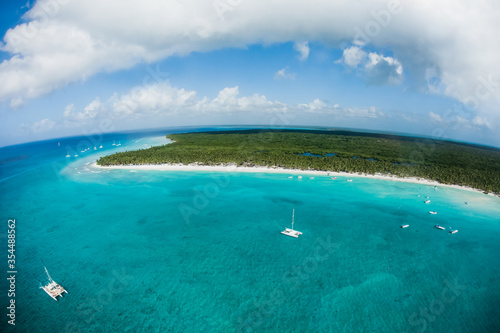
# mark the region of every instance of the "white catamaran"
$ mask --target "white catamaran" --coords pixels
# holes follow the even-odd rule
[[[47,285],[39,287],[42,289],[50,296],[55,300],[57,301],[57,297],[59,296],[63,297],[62,293],[68,293],[64,288],[53,280],[47,270],[45,266],[44,267],[45,271],[48,277],[48,279],[49,283]]]
[[[294,210],[293,208],[292,221],[292,227],[291,229],[287,228],[285,228],[285,230],[281,232],[283,234],[291,237],[298,238],[298,236],[302,234],[302,232],[297,231],[293,229],[294,221]]]

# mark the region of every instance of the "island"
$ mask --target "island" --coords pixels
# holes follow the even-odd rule
[[[179,164],[183,165],[220,166],[234,165],[240,167],[262,167],[349,173],[373,175],[377,174],[404,178],[411,177],[431,180],[443,184],[465,186],[498,195],[500,191],[500,149],[492,147],[442,140],[374,133],[355,132],[338,130],[317,130],[253,129],[252,130],[222,131],[170,134],[166,136],[173,143],[141,150],[121,152],[102,157],[95,162],[99,166],[149,165]]]

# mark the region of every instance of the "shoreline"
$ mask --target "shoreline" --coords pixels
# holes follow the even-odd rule
[[[148,165],[126,165],[100,166],[95,162],[91,165],[96,168],[103,169],[141,170],[170,171],[186,171],[190,172],[195,171],[228,172],[263,173],[277,173],[279,174],[332,176],[369,178],[374,179],[413,183],[425,185],[446,187],[451,188],[475,192],[500,198],[500,194],[487,194],[482,190],[466,186],[443,184],[433,180],[413,177],[403,177],[391,176],[377,173],[376,175],[342,172],[337,172],[310,170],[291,169],[275,167],[254,166],[250,167],[245,166],[243,167],[234,165],[223,165],[211,166],[195,164],[170,164]]]

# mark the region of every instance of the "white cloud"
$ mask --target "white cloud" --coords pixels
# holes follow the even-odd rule
[[[74,104],[70,104],[68,105],[67,105],[64,111],[64,113],[63,113],[65,118],[67,118],[71,117],[74,112],[75,108]]]
[[[383,112],[378,111],[377,107],[369,107],[365,108],[355,107],[342,107],[336,103],[332,106],[318,99],[313,100],[315,101],[305,104],[299,104],[298,108],[308,113],[320,114],[327,115],[334,115],[335,117],[348,118],[370,119],[382,117],[384,116]]]
[[[287,68],[282,68],[275,73],[274,78],[276,80],[295,80],[296,76],[296,74],[287,72]]]
[[[396,59],[392,57],[382,55],[375,52],[366,53],[361,46],[351,46],[343,50],[342,58],[336,61],[335,63],[343,64],[350,68],[356,69],[359,75],[365,79],[367,83],[378,85],[383,85],[387,84],[392,85],[400,84],[403,80],[403,68],[400,62]],[[354,43],[361,44],[355,41]]]
[[[445,113],[444,118],[437,114],[433,112],[429,112],[429,117],[432,122],[437,123],[448,126],[453,130],[463,129],[474,129],[478,131],[484,131],[485,128],[490,130],[494,127],[487,121],[485,117],[477,116],[471,119],[467,119],[464,115],[457,114],[456,112],[449,112]]]
[[[378,49],[390,49],[392,53],[405,67],[417,84],[426,85],[426,70],[434,67],[443,88],[438,91],[464,102],[475,97],[480,77],[486,78],[491,74],[494,82],[500,81],[500,64],[497,60],[500,49],[497,34],[500,29],[500,1],[477,0],[472,7],[467,0],[424,1],[402,2],[385,22],[380,23],[375,14],[389,9],[387,0],[333,1],[319,1],[313,6],[303,1],[272,2],[255,0],[242,2],[236,6],[230,6],[221,19],[210,0],[202,2],[193,0],[163,2],[154,0],[133,1],[125,6],[120,1],[76,0],[68,1],[38,0],[27,13],[25,22],[6,32],[2,49],[13,56],[0,64],[0,82],[10,82],[0,87],[0,99],[33,98],[53,91],[73,82],[83,81],[99,72],[111,72],[128,68],[140,62],[150,63],[175,54],[183,55],[193,51],[203,52],[230,47],[242,47],[256,43],[271,44],[291,41],[303,46],[304,40],[315,41],[335,48],[344,40],[356,40],[356,46]],[[478,108],[493,115],[500,93],[500,88],[496,88],[488,97],[480,100]],[[376,68],[383,66],[397,74],[397,66],[384,59],[378,62]],[[306,47],[300,57],[305,58]]]
[[[304,61],[308,58],[310,50],[308,42],[297,42],[294,44],[294,48],[298,53],[299,51],[299,59],[300,61]]]
[[[477,116],[475,117],[474,117],[472,121],[474,125],[479,126],[485,126],[489,128],[491,128],[491,127],[490,123],[483,117]]]
[[[201,117],[223,117],[227,119],[236,116],[248,116],[255,119],[269,119],[269,123],[273,122],[272,118],[290,117],[305,116],[309,114],[336,116],[336,118],[371,118],[384,116],[373,107],[365,108],[343,108],[337,104],[331,105],[318,99],[306,104],[288,105],[278,101],[271,101],[265,96],[256,93],[248,96],[240,96],[239,86],[227,87],[219,91],[216,97],[212,98],[206,97],[198,98],[196,91],[181,89],[171,86],[166,83],[160,83],[141,87],[135,87],[125,94],[119,95],[115,94],[111,96],[103,103],[100,98],[96,98],[85,107],[82,112],[77,112],[74,104],[67,105],[60,119],[53,120],[45,119],[32,125],[24,125],[23,127],[34,132],[39,132],[55,128],[59,129],[80,127],[85,128],[98,126],[99,122],[103,120],[110,121],[114,124],[122,123],[134,123],[140,119],[151,127],[157,126],[166,120],[173,119],[178,116],[196,117],[197,121]]]
[[[105,105],[101,102],[99,98],[97,98],[94,100],[84,108],[84,112],[80,113],[77,113],[76,118],[79,120],[93,119],[97,116],[99,112],[105,111],[106,109]]]
[[[433,112],[429,112],[429,117],[430,117],[432,121],[439,123],[443,121],[442,117],[439,115]]]
[[[17,97],[12,99],[11,99],[10,103],[10,107],[14,109],[18,109],[17,108],[24,105],[25,104],[23,99],[21,97]]]
[[[285,104],[275,101],[269,101],[264,95],[254,94],[250,96],[239,97],[239,86],[229,88],[225,88],[219,92],[218,96],[212,100],[206,97],[197,103],[194,111],[215,114],[223,112],[231,114],[236,114],[244,112],[260,114],[277,111],[282,111],[284,107],[286,108]]]
[[[338,63],[343,63],[350,67],[352,67],[356,68],[360,63],[365,62],[367,57],[367,53],[357,46],[351,46],[351,47],[344,49],[342,58],[335,62]]]
[[[326,126],[343,127],[350,127],[354,124],[361,128],[378,128],[374,124],[395,126],[410,128],[427,123],[422,117],[411,117],[406,113],[386,112],[375,106],[347,107],[317,99],[307,103],[291,104],[270,100],[264,95],[256,94],[241,96],[239,86],[222,88],[214,97],[198,97],[197,91],[177,88],[164,82],[145,86],[139,86],[122,95],[114,94],[104,99],[97,97],[89,103],[79,112],[74,104],[67,105],[59,119],[44,119],[31,125],[22,125],[22,130],[34,133],[51,131],[60,133],[78,128],[85,132],[94,132],[104,122],[112,125],[115,130],[136,128],[139,123],[143,128],[192,124],[192,119],[196,119],[196,124],[230,124],[239,123],[289,126],[294,124],[309,125],[316,125],[320,122]],[[430,111],[429,118],[440,124],[439,127],[455,130],[459,128],[472,133],[483,133],[485,128],[491,129],[485,118],[477,117],[470,120],[456,113],[442,117]]]
[[[218,96],[212,101],[213,103],[221,105],[227,105],[234,106],[238,104],[238,100],[237,97],[239,94],[239,88],[240,87],[237,86],[230,88],[225,88],[219,92]]]
[[[327,107],[326,103],[318,99],[315,99],[314,101],[307,104],[300,104],[299,107],[303,108],[309,111],[310,112],[319,112],[324,111]]]
[[[31,127],[32,132],[35,133],[45,132],[49,131],[54,128],[54,127],[56,123],[46,118],[38,122],[35,122]]]
[[[398,84],[402,82],[403,78],[403,69],[401,64],[398,60],[391,57],[386,57],[378,54],[374,52],[370,52],[368,56],[368,61],[365,67],[365,72],[367,76],[369,82],[375,84]]]
[[[117,99],[112,97],[111,100],[116,99],[111,107],[115,116],[120,117],[124,117],[131,116],[136,117],[148,112],[159,113],[167,113],[175,112],[184,108],[195,106],[197,102],[196,91],[188,91],[184,89],[178,89],[165,83],[149,85],[144,87],[137,87],[133,89],[128,93],[121,96]]]

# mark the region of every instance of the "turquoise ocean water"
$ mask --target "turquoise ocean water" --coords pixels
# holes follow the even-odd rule
[[[2,331],[20,332],[500,332],[500,199],[474,192],[406,183],[352,177],[353,182],[321,176],[288,179],[292,174],[142,171],[94,169],[91,165],[99,156],[121,150],[130,150],[166,143],[164,133],[110,134],[93,141],[89,151],[81,153],[88,138],[62,139],[2,148],[0,169],[2,269],[7,277],[7,220],[16,219],[16,326],[7,325],[8,283],[2,277]],[[68,290],[69,294],[55,302],[38,287],[46,281],[41,258],[55,280]],[[304,234],[297,239],[284,236],[279,232],[290,225],[292,209],[295,209],[295,228]],[[436,223],[459,230],[455,235],[433,228]],[[103,149],[92,149],[95,142],[103,144]],[[429,209],[438,211],[438,215],[429,215]],[[410,224],[409,228],[401,229],[400,224]],[[431,204],[422,203],[429,196]],[[112,146],[113,140],[122,146]]]

